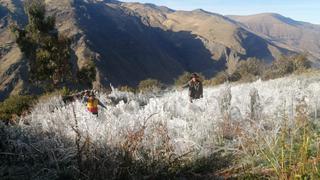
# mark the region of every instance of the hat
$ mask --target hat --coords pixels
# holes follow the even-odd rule
[[[198,78],[199,76],[198,77],[197,73],[192,73],[191,77],[194,78]]]

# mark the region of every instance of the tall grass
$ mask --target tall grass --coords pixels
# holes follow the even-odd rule
[[[61,97],[53,97],[42,101],[32,109],[30,115],[21,118],[19,126],[6,126],[0,123],[0,176],[9,179],[84,179],[195,179],[233,178],[270,179],[318,178],[319,161],[319,124],[317,118],[318,106],[313,105],[317,96],[319,87],[319,76],[313,76],[306,79],[302,77],[251,83],[233,86],[225,84],[216,88],[205,89],[205,98],[198,100],[193,103],[188,103],[187,91],[171,91],[159,96],[147,94],[137,94],[115,91],[110,95],[117,103],[99,111],[99,117],[93,116],[86,111],[85,105],[78,101],[67,104],[62,103]],[[104,94],[96,94],[103,103],[108,97]]]
[[[320,179],[320,158],[319,153],[320,149],[319,142],[319,124],[315,123],[310,117],[307,104],[303,98],[296,107],[296,115],[292,121],[288,118],[288,114],[284,109],[279,119],[280,125],[278,131],[272,138],[266,136],[265,131],[256,126],[255,136],[249,135],[244,135],[242,141],[247,142],[245,147],[242,145],[244,156],[239,162],[246,164],[247,171],[238,171],[242,169],[233,170],[233,173],[242,178],[258,177],[260,178],[288,180],[291,179]],[[247,164],[248,157],[251,159],[249,164]]]

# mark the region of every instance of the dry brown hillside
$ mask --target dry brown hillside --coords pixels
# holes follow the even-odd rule
[[[320,25],[316,25],[304,22],[300,22],[277,14],[269,13],[263,13],[265,14],[260,14],[248,16],[228,16],[238,22],[250,30],[266,38],[276,44],[285,48],[291,49],[295,51],[302,52],[308,52],[313,55],[316,59],[320,59]]]

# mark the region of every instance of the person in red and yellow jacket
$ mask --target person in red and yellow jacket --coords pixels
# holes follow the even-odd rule
[[[87,102],[87,110],[93,114],[97,116],[98,116],[98,105],[99,105],[104,108],[106,109],[106,106],[100,101],[96,98],[94,93],[93,92],[89,92],[91,93],[87,93],[90,95],[85,95],[83,98],[83,100],[86,104]]]

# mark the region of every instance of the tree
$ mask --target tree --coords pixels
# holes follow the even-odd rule
[[[70,58],[71,56],[70,41],[67,37],[61,36],[55,28],[55,17],[51,16],[46,16],[46,9],[44,0],[27,0],[25,3],[25,11],[28,17],[28,23],[25,27],[20,29],[17,25],[13,26],[12,29],[16,36],[16,41],[20,48],[28,60],[29,67],[30,81],[38,85],[45,85],[52,84],[56,86],[65,82],[71,79],[71,67]]]

